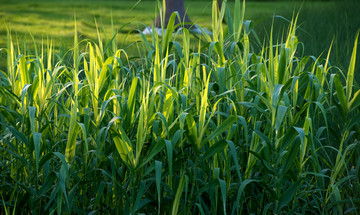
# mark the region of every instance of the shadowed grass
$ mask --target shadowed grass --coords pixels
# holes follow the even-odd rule
[[[358,213],[360,206],[359,183],[360,165],[360,127],[360,90],[355,81],[357,50],[359,33],[355,36],[347,70],[330,65],[331,50],[323,57],[302,56],[298,50],[302,45],[297,36],[299,16],[293,17],[282,37],[277,37],[272,26],[270,35],[260,43],[250,22],[243,20],[244,4],[237,0],[232,14],[226,4],[218,11],[215,1],[212,6],[212,35],[192,39],[188,29],[172,34],[170,25],[166,36],[160,37],[156,34],[146,37],[142,35],[143,42],[137,44],[141,54],[133,57],[117,43],[101,32],[101,25],[95,25],[96,42],[82,39],[78,33],[78,17],[75,21],[73,45],[61,58],[55,54],[52,40],[43,41],[31,54],[21,47],[23,43],[8,31],[6,48],[0,50],[6,54],[6,67],[0,74],[0,170],[1,210],[7,213],[11,211],[39,214],[87,214],[91,213],[112,214],[171,214],[331,214]],[[225,16],[230,27],[222,24]],[[174,21],[174,13],[169,23]]]

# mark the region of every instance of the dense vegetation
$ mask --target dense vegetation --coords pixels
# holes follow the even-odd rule
[[[342,70],[346,70],[353,50],[353,44],[356,33],[360,27],[360,20],[358,17],[358,13],[360,10],[360,1],[346,0],[341,1],[323,2],[305,2],[302,6],[294,10],[299,12],[297,35],[301,44],[298,50],[304,55],[326,57],[326,51],[332,43],[332,52],[329,59],[333,65],[339,66]],[[254,22],[256,31],[261,39],[265,36],[262,36],[270,33],[271,26],[274,26],[274,38],[280,38],[285,33],[284,29],[286,29],[289,22],[281,17],[289,18],[294,11],[290,9],[284,11],[276,10],[276,15],[280,15],[276,18],[272,19],[271,18],[265,19],[258,15]],[[263,3],[256,3],[258,6],[265,4]],[[359,55],[356,61],[360,60]],[[359,68],[358,64],[355,68]],[[360,79],[357,80],[359,83]]]
[[[66,53],[56,54],[50,41],[33,50],[34,54],[27,54],[8,31],[7,47],[0,50],[6,53],[7,68],[0,73],[0,183],[2,212],[45,214],[51,213],[166,214],[247,214],[251,213],[356,214],[360,206],[360,144],[360,87],[354,80],[358,35],[354,35],[355,41],[348,68],[344,71],[330,63],[331,45],[328,54],[318,58],[300,55],[298,49],[300,43],[296,35],[297,17],[292,20],[284,39],[271,37],[262,43],[253,39],[255,31],[248,21],[244,21],[245,5],[236,0],[233,16],[225,6],[219,14],[214,1],[212,13],[212,36],[205,34],[196,36],[201,39],[194,44],[187,29],[173,33],[174,13],[164,36],[152,35],[151,40],[143,35],[143,41],[136,44],[142,54],[138,57],[129,56],[123,49],[118,49],[115,40],[103,40],[101,32],[97,32],[98,41],[79,40],[75,26],[74,47]],[[226,31],[222,20],[225,16],[227,20]]]

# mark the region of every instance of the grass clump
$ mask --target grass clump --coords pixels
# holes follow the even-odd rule
[[[9,32],[7,48],[0,50],[6,52],[7,68],[1,72],[0,105],[0,151],[1,163],[0,184],[2,205],[5,212],[17,211],[39,213],[98,213],[121,214],[147,213],[198,214],[301,213],[357,213],[360,204],[359,187],[359,140],[360,88],[354,80],[358,34],[356,38],[349,67],[345,72],[329,64],[330,49],[324,60],[306,56],[298,56],[297,17],[293,19],[283,40],[271,38],[263,43],[259,51],[254,51],[258,43],[252,40],[254,31],[244,19],[245,5],[235,0],[233,16],[224,2],[221,12],[217,10],[215,0],[213,5],[212,36],[204,34],[194,47],[188,29],[172,34],[174,14],[163,39],[156,35],[149,41],[145,36],[139,46],[143,54],[137,58],[130,56],[122,49],[118,49],[113,39],[103,45],[100,33],[98,43],[87,40],[79,41],[75,32],[73,49],[62,56],[54,54],[52,43],[44,44],[35,55],[26,55],[14,45]],[[227,31],[223,25],[223,17],[227,18]]]

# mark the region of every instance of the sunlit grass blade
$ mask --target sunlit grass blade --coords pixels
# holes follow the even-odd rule
[[[77,117],[77,101],[74,101],[71,107],[70,123],[69,124],[68,136],[65,153],[66,161],[70,163],[72,162],[75,155],[76,145],[76,140],[78,133]]]
[[[185,183],[185,176],[183,176],[185,175],[181,176],[176,193],[173,203],[172,208],[172,212],[171,214],[173,215],[178,214],[178,210],[179,208],[181,195],[182,195]]]
[[[355,65],[357,53],[358,43],[358,39],[360,31],[358,31],[356,36],[355,39],[353,50],[347,74],[346,83],[346,98],[347,102],[349,102],[352,96],[352,94],[354,78]]]

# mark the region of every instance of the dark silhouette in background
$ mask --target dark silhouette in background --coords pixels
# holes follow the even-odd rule
[[[184,0],[165,0],[165,7],[164,28],[168,25],[169,19],[172,13],[176,11],[178,12],[180,19],[176,17],[175,24],[175,25],[181,22],[190,23],[191,23],[191,21],[189,17],[186,13],[184,4]],[[161,27],[161,18],[162,10],[160,13],[154,21],[154,26],[158,29],[162,28]],[[196,31],[199,30],[194,27],[194,26],[190,25],[184,25],[184,27],[189,28]],[[143,33],[147,34],[151,33],[151,28],[147,27],[143,32]],[[220,10],[221,8],[221,0],[217,0],[218,6]],[[159,34],[160,32],[161,31],[157,30]]]
[[[186,13],[184,5],[184,0],[165,0],[166,11],[165,14],[165,28],[167,25],[170,17],[173,12],[178,11],[180,18],[181,21],[184,22],[191,22],[191,21]],[[157,18],[154,21],[155,28],[156,27],[161,28],[161,20],[160,13]],[[218,6],[220,9],[221,7],[221,0],[217,0]],[[177,24],[179,23],[179,19],[176,19],[175,24]]]

